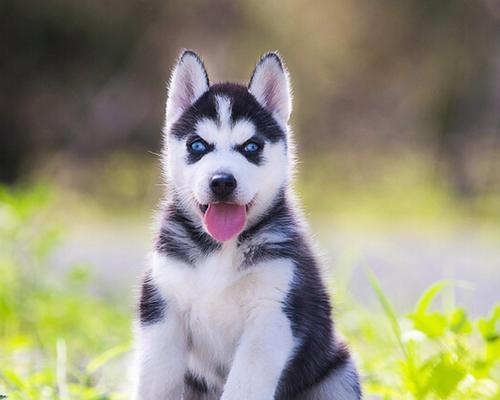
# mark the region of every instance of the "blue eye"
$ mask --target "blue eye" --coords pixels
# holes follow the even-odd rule
[[[195,140],[197,141],[193,141],[190,145],[190,149],[195,153],[202,153],[206,151],[207,149],[207,145],[201,140]]]
[[[245,152],[252,153],[258,151],[260,147],[257,143],[253,142],[247,142],[249,143],[245,144],[244,149]]]

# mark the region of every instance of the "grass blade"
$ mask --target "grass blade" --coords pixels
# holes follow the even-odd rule
[[[408,358],[407,350],[402,339],[402,334],[401,330],[396,314],[392,305],[386,297],[376,276],[371,269],[367,268],[366,271],[369,281],[383,309],[384,313],[389,321],[393,332],[406,358]]]

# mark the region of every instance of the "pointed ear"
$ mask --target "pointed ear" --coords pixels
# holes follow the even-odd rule
[[[184,50],[180,56],[171,76],[168,93],[168,97],[166,107],[166,117],[167,123],[172,123],[209,88],[209,79],[203,62],[199,56],[194,52],[190,50]]]
[[[292,105],[292,96],[288,73],[279,55],[273,51],[264,55],[257,64],[250,80],[248,87],[250,93],[254,95],[258,102],[274,116],[281,123],[286,124],[290,116]]]

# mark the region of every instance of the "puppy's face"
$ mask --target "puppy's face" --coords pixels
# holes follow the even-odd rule
[[[188,51],[181,56],[172,76],[167,104],[166,137],[166,159],[164,166],[168,182],[185,208],[202,221],[207,232],[218,241],[225,241],[236,237],[248,223],[262,215],[271,205],[274,198],[287,181],[289,173],[289,146],[287,124],[291,107],[291,98],[287,72],[278,56],[272,53],[265,56],[258,63],[248,87],[235,84],[218,84],[210,86],[203,63],[196,54]]]

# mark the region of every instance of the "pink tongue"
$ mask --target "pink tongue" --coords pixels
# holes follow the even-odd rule
[[[204,223],[210,235],[218,241],[227,241],[240,233],[244,226],[246,221],[246,207],[243,205],[239,205],[227,203],[210,203],[204,217]]]

